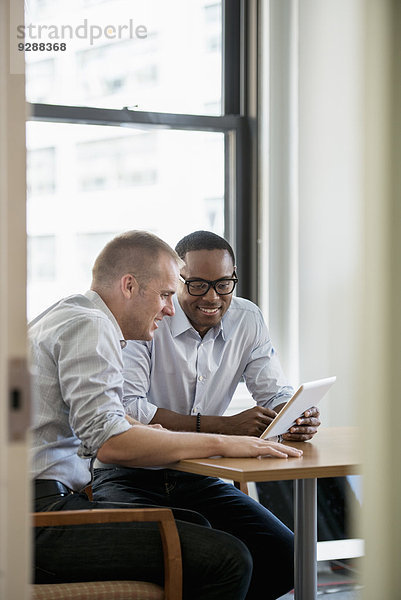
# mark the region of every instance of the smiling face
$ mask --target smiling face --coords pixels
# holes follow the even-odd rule
[[[203,337],[209,329],[219,324],[223,316],[229,307],[232,299],[232,294],[219,296],[211,286],[206,295],[200,296],[193,296],[188,293],[187,286],[180,281],[177,290],[177,296],[181,306],[192,325],[199,333]],[[210,281],[214,281],[221,278],[232,278],[234,269],[233,261],[228,251],[219,249],[213,250],[199,250],[187,252],[184,258],[185,265],[181,271],[181,276],[185,279],[204,279]]]
[[[172,299],[177,286],[179,272],[177,264],[172,258],[166,255],[161,255],[158,261],[158,269],[154,275],[141,286],[134,278],[133,283],[135,287],[135,292],[126,303],[123,317],[120,321],[120,325],[125,339],[147,340],[151,340],[159,322],[165,316],[174,316],[174,310]]]

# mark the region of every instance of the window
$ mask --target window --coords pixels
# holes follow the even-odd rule
[[[27,96],[31,103],[31,119],[27,127],[29,165],[28,174],[28,230],[32,266],[43,262],[42,270],[32,267],[28,292],[29,318],[63,295],[86,289],[90,283],[90,268],[101,247],[116,234],[128,229],[139,228],[152,231],[174,246],[181,237],[196,229],[208,229],[225,236],[237,247],[240,293],[246,295],[249,253],[240,250],[246,241],[247,207],[242,201],[247,184],[246,169],[249,153],[245,148],[247,119],[239,114],[239,86],[239,62],[238,58],[240,1],[212,2],[208,0],[130,0],[75,0],[67,5],[59,0],[50,2],[29,1],[26,22],[37,26],[33,30],[38,35],[40,24],[45,34],[64,35],[66,47],[65,51],[27,54]],[[106,36],[108,24],[116,32],[119,26],[130,25],[130,18],[135,25],[146,25],[146,37],[127,36],[127,28],[112,40]],[[39,250],[39,239],[51,238],[53,242],[42,242],[44,250]]]
[[[205,0],[107,0],[97,2],[85,0],[41,2],[31,0],[28,4],[26,26],[31,28],[32,42],[66,43],[65,51],[46,52],[54,64],[54,70],[49,70],[41,88],[37,83],[38,62],[43,62],[43,52],[27,52],[27,95],[28,101],[121,109],[125,106],[135,106],[137,110],[197,114],[221,114],[222,87],[221,82],[222,28],[221,1],[211,5]],[[205,113],[206,101],[215,112]]]
[[[224,134],[213,132],[183,131],[156,129],[147,131],[129,128],[37,122],[28,124],[28,154],[35,165],[42,163],[42,169],[30,168],[28,172],[29,201],[28,232],[32,242],[29,252],[33,267],[29,277],[28,309],[30,318],[58,297],[89,287],[91,279],[91,267],[99,251],[113,236],[128,229],[144,229],[152,231],[174,246],[178,240],[192,230],[205,228],[224,236]],[[44,280],[43,272],[52,273],[52,277],[46,279],[46,296],[41,285]],[[45,144],[52,142],[52,148],[39,148],[40,140]],[[52,247],[38,241],[48,239],[51,233]]]
[[[158,162],[161,158],[158,153],[158,136],[151,133],[137,133],[126,130],[126,136],[121,137],[121,131],[109,131],[109,138],[82,142],[78,141],[74,151],[76,155],[77,165],[78,187],[80,191],[115,189],[144,185],[156,185],[158,177]],[[92,138],[95,132],[94,128],[88,128]]]

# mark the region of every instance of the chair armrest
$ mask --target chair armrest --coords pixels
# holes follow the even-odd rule
[[[54,511],[33,513],[33,523],[34,527],[73,525],[120,522],[157,522],[160,530],[164,554],[164,580],[165,600],[182,600],[182,563],[180,542],[176,525],[172,511],[166,508],[139,508],[137,509],[96,509],[65,511]]]

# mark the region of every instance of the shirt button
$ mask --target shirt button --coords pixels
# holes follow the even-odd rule
[[[198,381],[202,382],[204,379],[205,378],[201,375],[198,376]]]

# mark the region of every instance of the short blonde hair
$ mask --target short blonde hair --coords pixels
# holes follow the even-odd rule
[[[130,273],[136,277],[140,284],[144,284],[158,274],[158,261],[160,254],[164,253],[171,257],[181,269],[183,262],[175,251],[164,241],[150,232],[138,230],[131,230],[115,237],[102,250],[95,261],[92,271],[93,278],[92,287],[108,287],[125,274]]]

